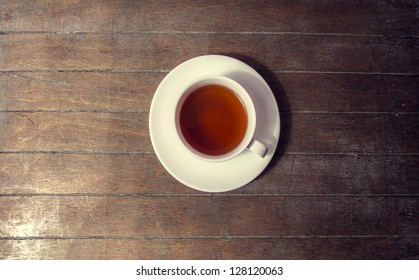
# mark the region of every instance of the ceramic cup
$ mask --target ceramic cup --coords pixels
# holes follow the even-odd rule
[[[182,94],[177,103],[175,113],[175,123],[177,134],[180,140],[190,153],[203,160],[213,162],[227,161],[237,156],[246,150],[248,150],[263,158],[267,154],[268,148],[261,142],[253,137],[254,136],[256,125],[256,113],[254,104],[246,89],[234,80],[224,76],[204,76],[193,81],[184,89]],[[187,98],[206,86],[219,86],[230,89],[241,102],[245,110],[245,115],[247,120],[241,140],[235,147],[225,153],[213,155],[199,150],[193,145],[185,134],[182,129],[182,120],[181,113],[184,109],[185,103],[189,102]],[[197,116],[199,114],[200,106],[195,109],[198,110]],[[191,123],[195,122],[195,120],[189,120]]]

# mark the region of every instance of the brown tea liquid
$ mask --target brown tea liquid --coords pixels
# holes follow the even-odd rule
[[[245,134],[247,126],[247,114],[244,106],[240,98],[231,90],[226,87],[217,85],[208,85],[197,89],[187,97],[180,111],[180,127],[183,135],[187,142],[195,149],[201,153],[214,156],[224,154],[233,150],[242,140]]]

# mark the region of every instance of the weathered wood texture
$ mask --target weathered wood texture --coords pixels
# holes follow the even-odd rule
[[[416,213],[418,206],[417,197],[334,197],[324,196],[320,197],[300,196],[283,197],[271,196],[241,196],[235,197],[225,196],[134,197],[124,196],[87,196],[15,197],[11,199],[7,197],[0,197],[1,219],[10,221],[0,225],[1,236],[20,237],[45,236],[83,237],[142,236],[148,237],[181,236],[189,237],[236,236],[255,237],[272,236],[329,235],[333,236],[348,235],[415,235],[419,229]]]
[[[75,194],[79,195],[86,194],[131,194],[135,195],[162,194],[203,194],[188,188],[186,188],[167,173],[153,153],[142,153],[138,154],[0,154],[0,180],[2,184],[0,191],[2,195],[25,194]],[[319,154],[286,154],[277,156],[264,173],[246,187],[235,190],[230,194],[240,194],[319,195],[379,195],[383,194],[394,195],[419,194],[417,183],[419,179],[417,168],[419,161],[418,156],[396,155],[370,155],[348,154],[327,155]]]
[[[12,73],[0,73],[0,111],[27,111],[92,110],[115,111],[148,111],[155,90],[167,72],[125,73],[93,72],[14,72]],[[363,74],[343,75],[303,73],[278,73],[262,71],[260,73],[275,91],[281,112],[302,112],[398,112],[413,113],[418,111],[419,92],[417,88],[419,81],[419,76],[405,76]]]
[[[149,152],[153,151],[148,129],[148,113],[124,112],[120,113],[62,112],[8,112],[0,114],[0,121],[4,133],[0,137],[0,149],[7,151],[78,151],[82,150],[95,151],[118,151]],[[299,114],[285,113],[283,117],[282,127],[287,133],[287,139],[282,139],[281,146],[287,152],[333,153],[345,152],[350,153],[408,153],[417,152],[419,144],[417,140],[419,131],[418,126],[419,115],[415,114],[348,114],[319,114],[315,113],[307,114],[303,113]]]
[[[0,1],[0,259],[417,259],[419,255],[418,215],[419,203],[419,79],[419,22],[416,1],[208,1],[175,1],[169,4],[153,1],[6,1]],[[185,60],[200,55],[213,53],[231,55],[247,63],[259,71],[274,91],[281,113],[281,137],[277,152],[265,171],[245,187],[227,193],[207,194],[183,186],[167,173],[156,157],[150,141],[148,124],[149,108],[155,90],[168,71]]]
[[[354,0],[331,2],[327,0],[307,1],[248,1],[244,3],[235,1],[215,1],[195,2],[174,1],[163,3],[148,1],[70,1],[20,1],[6,0],[1,2],[1,30],[5,32],[137,32],[149,31],[170,32],[176,31],[213,32],[287,32],[332,33],[401,35],[401,36],[418,35],[419,28],[417,24],[418,20],[415,11],[417,4],[414,0],[400,1],[362,1]]]
[[[417,54],[419,38],[415,37],[402,38],[392,37],[338,36],[322,35],[312,36],[304,34],[206,34],[202,35],[196,34],[88,34],[2,34],[0,59],[3,63],[3,70],[78,70],[93,69],[140,70],[171,69],[184,60],[208,53],[225,54],[241,57],[256,57],[261,66],[256,69],[285,70],[341,71],[399,73],[417,73],[419,61]]]
[[[360,259],[417,259],[417,244],[419,239],[416,237],[308,237],[265,238],[193,238],[141,239],[59,239],[55,238],[36,240],[0,240],[0,246],[4,249],[0,253],[12,259],[139,259],[209,259],[237,259],[239,255],[241,259]]]

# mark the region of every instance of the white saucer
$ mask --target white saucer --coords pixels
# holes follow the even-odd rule
[[[161,163],[172,176],[182,183],[194,189],[207,192],[218,192],[229,191],[241,187],[256,178],[266,167],[272,158],[278,144],[280,129],[280,120],[278,107],[274,95],[266,82],[253,68],[238,60],[230,57],[219,55],[207,55],[194,58],[184,62],[172,70],[162,81],[158,87],[151,103],[149,122],[150,135],[153,147]],[[193,80],[205,75],[222,75],[234,79],[247,90],[255,104],[257,119],[255,138],[264,143],[268,148],[268,153],[263,159],[250,151],[246,150],[238,156],[228,161],[213,163],[201,160],[191,154],[181,142],[176,133],[174,117],[176,104],[185,86]]]

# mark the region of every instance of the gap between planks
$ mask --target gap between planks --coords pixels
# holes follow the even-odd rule
[[[76,150],[45,150],[41,151],[35,150],[29,150],[25,151],[17,150],[0,150],[0,154],[77,154],[138,154],[156,154],[152,151],[136,151],[120,150],[118,151],[114,150]],[[323,152],[287,152],[280,155],[312,155],[317,156],[315,155],[333,156],[337,155],[348,156],[359,156],[363,155],[368,156],[419,156],[419,152],[407,153],[396,153],[398,152],[390,153],[378,153],[356,152],[329,152],[331,153]]]
[[[164,198],[183,197],[397,197],[419,197],[419,194],[352,194],[348,193],[336,194],[269,194],[265,193],[245,194],[202,193],[186,193],[182,194],[176,193],[167,194],[137,193],[122,193],[116,194],[94,193],[71,193],[63,194],[41,193],[14,193],[12,194],[0,194],[0,197],[135,197],[139,198],[160,197]]]
[[[188,240],[207,239],[339,239],[348,238],[350,239],[355,238],[359,239],[370,238],[374,239],[391,238],[419,238],[419,235],[304,235],[294,236],[290,235],[278,236],[232,236],[224,235],[222,236],[36,236],[14,237],[0,237],[0,240],[8,240],[12,241],[27,240],[85,240],[100,239],[104,240],[117,239],[129,239],[133,240],[137,239],[144,240],[179,240],[184,239]]]
[[[148,31],[75,31],[7,31],[0,31],[0,35],[14,35],[27,34],[58,35],[81,34],[99,34],[97,35],[106,34],[112,35],[125,34],[177,34],[200,35],[266,35],[279,36],[283,35],[306,36],[331,36],[354,37],[369,37],[392,38],[419,38],[419,36],[415,35],[380,34],[347,33],[331,32],[303,32],[281,31],[203,31],[181,30],[162,31],[156,30],[152,30]]]
[[[167,73],[171,71],[170,69],[50,69],[46,70],[38,69],[29,69],[9,70],[1,69],[0,74],[27,73],[91,73],[156,73]],[[372,72],[350,71],[328,71],[306,70],[282,70],[278,69],[274,70],[259,69],[255,69],[258,73],[263,73],[267,72],[283,74],[319,74],[342,75],[372,75],[395,76],[419,76],[419,71],[418,73],[406,72]]]
[[[44,109],[32,110],[4,110],[0,109],[0,113],[107,113],[111,114],[114,113],[149,113],[149,109],[133,109],[119,110],[97,109],[77,109],[55,110],[48,110]],[[377,115],[418,115],[419,112],[409,112],[387,111],[282,111],[281,109],[280,113],[287,114],[354,114]]]

